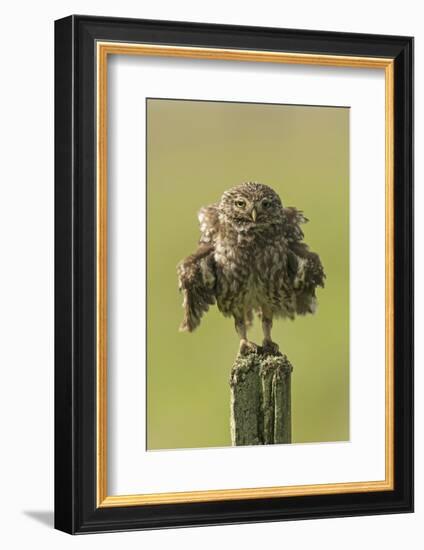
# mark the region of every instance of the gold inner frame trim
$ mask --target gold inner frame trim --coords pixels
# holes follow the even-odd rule
[[[96,45],[97,63],[97,267],[97,411],[97,507],[112,507],[264,498],[383,491],[394,490],[394,268],[394,60],[390,58],[360,57],[210,48],[170,46],[146,44],[98,41]],[[385,344],[386,361],[385,368],[385,480],[373,481],[234,489],[108,496],[107,490],[107,63],[109,55],[133,55],[238,61],[381,69],[385,70],[385,134],[386,138],[385,179],[385,277],[386,281]]]

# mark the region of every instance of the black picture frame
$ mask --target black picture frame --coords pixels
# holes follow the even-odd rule
[[[413,39],[408,37],[172,22],[72,15],[55,22],[55,527],[71,534],[172,527],[239,523],[409,512],[413,511]],[[97,507],[96,450],[96,161],[95,43],[100,40],[160,44],[262,50],[344,56],[379,57],[394,59],[394,319],[394,490],[369,492],[137,506]]]

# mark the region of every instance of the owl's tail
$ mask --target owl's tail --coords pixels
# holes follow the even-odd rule
[[[245,320],[246,328],[248,329],[252,327],[253,323],[253,310],[248,310],[246,313]]]

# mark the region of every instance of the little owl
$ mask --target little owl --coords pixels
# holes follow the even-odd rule
[[[240,353],[244,354],[257,349],[256,345],[247,340],[247,329],[252,322],[254,311],[261,317],[264,338],[263,353],[278,353],[278,345],[272,341],[271,330],[274,317],[290,318],[316,312],[316,286],[323,287],[325,276],[320,259],[303,241],[304,235],[299,225],[307,221],[302,212],[292,207],[284,207],[278,194],[268,186],[254,182],[247,182],[225,191],[218,203],[202,208],[199,213],[200,230],[201,234],[197,251],[178,265],[179,287],[183,294],[184,318],[180,328],[185,331],[193,331],[200,323],[201,317],[214,303],[225,316],[233,316],[236,330],[240,338]]]

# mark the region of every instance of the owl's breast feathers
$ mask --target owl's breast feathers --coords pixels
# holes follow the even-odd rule
[[[293,318],[298,314],[314,313],[316,306],[315,288],[324,285],[325,276],[319,256],[311,251],[303,241],[303,232],[300,225],[307,221],[302,212],[294,208],[284,208],[282,222],[244,233],[234,230],[229,226],[220,222],[217,204],[202,209],[199,213],[199,220],[201,233],[198,250],[178,265],[179,286],[184,295],[184,305],[185,314],[181,330],[193,331],[199,324],[202,316],[215,301],[223,315],[250,315],[253,310],[259,310],[265,307],[277,316]]]

